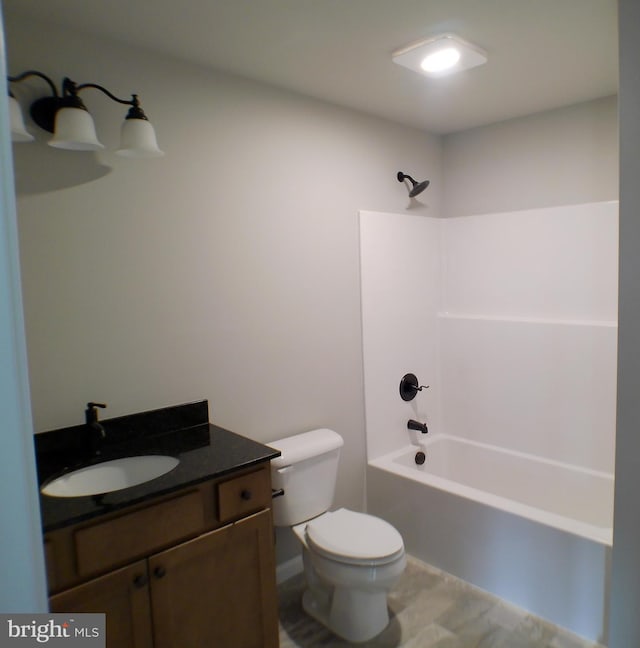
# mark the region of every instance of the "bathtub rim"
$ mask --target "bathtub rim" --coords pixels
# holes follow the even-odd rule
[[[596,477],[615,480],[612,474],[554,460],[526,453],[447,434],[435,434],[419,445],[409,444],[374,459],[367,460],[370,466],[432,487],[533,521],[611,547],[613,543],[613,527],[601,527],[584,522],[484,491],[441,477],[417,470],[412,466],[406,466],[396,462],[399,457],[415,452],[438,441],[450,440],[545,464]]]

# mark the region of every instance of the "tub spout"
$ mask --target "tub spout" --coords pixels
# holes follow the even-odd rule
[[[428,428],[426,423],[421,423],[417,421],[413,420],[409,420],[407,424],[408,429],[413,430],[419,431],[424,434],[428,433]]]

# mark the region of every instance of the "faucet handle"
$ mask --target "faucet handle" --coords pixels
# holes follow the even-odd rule
[[[419,382],[415,374],[411,373],[406,373],[401,380],[399,389],[401,397],[404,401],[410,401],[416,396],[418,391],[429,388],[429,385],[419,385]]]
[[[96,408],[105,408],[108,406],[104,403],[89,402],[85,411],[85,418],[86,424],[92,424],[97,423],[98,419],[98,413]]]
[[[89,402],[85,411],[85,420],[89,430],[88,441],[90,454],[93,456],[99,456],[101,453],[101,444],[106,438],[106,431],[102,424],[98,422],[98,412],[96,408],[105,408],[108,406],[104,403]]]

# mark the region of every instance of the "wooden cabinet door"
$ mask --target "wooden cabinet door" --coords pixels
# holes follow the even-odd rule
[[[49,598],[51,612],[67,612],[74,613],[101,612],[106,614],[107,648],[153,648],[148,583],[147,561],[143,560],[55,595]]]
[[[151,604],[154,623],[154,648],[175,648],[179,646],[194,648],[277,648],[279,644],[272,523],[270,510],[265,510],[151,557],[149,561]]]

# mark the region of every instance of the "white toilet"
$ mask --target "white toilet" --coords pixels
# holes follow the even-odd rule
[[[284,495],[273,500],[274,524],[281,527],[291,527],[302,543],[307,589],[302,597],[305,611],[340,637],[353,642],[367,641],[378,634],[388,625],[387,593],[407,566],[402,537],[393,526],[376,517],[344,509],[327,512],[333,501],[340,450],[344,442],[338,433],[328,429],[318,429],[268,443],[272,447],[281,451],[281,456],[271,461],[272,487],[284,490]]]

